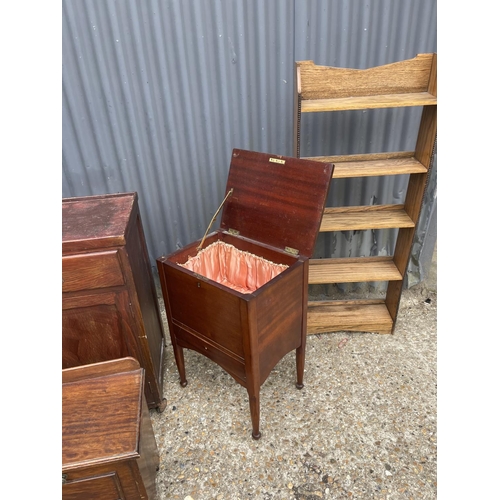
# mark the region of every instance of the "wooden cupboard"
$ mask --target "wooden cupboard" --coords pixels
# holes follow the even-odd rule
[[[163,393],[163,367],[164,334],[157,296],[139,210],[137,192],[62,199],[62,369],[130,356],[138,360],[146,373],[145,392],[149,407],[162,411],[166,403]]]

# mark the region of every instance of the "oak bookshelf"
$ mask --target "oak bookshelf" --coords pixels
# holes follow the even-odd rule
[[[384,108],[421,107],[422,113],[414,150],[364,154],[306,157],[313,160],[335,163],[332,185],[335,179],[376,176],[409,175],[404,204],[337,207],[325,207],[319,232],[379,229],[398,229],[393,256],[310,259],[309,284],[326,284],[387,281],[385,299],[308,301],[308,334],[344,331],[394,333],[400,301],[415,234],[432,165],[437,132],[437,53],[418,54],[415,58],[363,70],[315,65],[313,61],[296,61],[294,97],[294,155],[300,159],[301,117],[303,113],[328,112]]]

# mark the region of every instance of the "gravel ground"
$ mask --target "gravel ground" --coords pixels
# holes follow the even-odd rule
[[[247,392],[216,364],[194,351],[184,350],[188,385],[181,388],[169,338],[165,356],[164,394],[169,403],[162,414],[150,411],[161,460],[157,481],[158,499],[204,500],[273,499],[437,499],[437,291],[435,264],[427,280],[403,292],[395,335],[339,332],[308,336],[304,389],[295,389],[295,353],[291,352],[280,361],[261,388],[261,440],[251,439],[251,424]]]

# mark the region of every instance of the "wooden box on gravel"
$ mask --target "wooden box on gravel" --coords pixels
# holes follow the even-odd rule
[[[151,500],[156,498],[156,475],[159,464],[159,455],[147,403],[144,394],[145,373],[136,360],[129,357],[62,370],[62,500],[98,499],[103,500]]]
[[[259,395],[261,386],[277,363],[290,351],[296,350],[297,387],[302,389],[305,355],[308,290],[308,263],[314,248],[333,171],[333,164],[235,149],[232,154],[221,218],[221,227],[203,238],[169,255],[157,259],[158,269],[174,353],[182,386],[187,385],[183,348],[195,350],[217,363],[248,391],[253,438],[258,439],[261,435],[259,427],[260,408]]]

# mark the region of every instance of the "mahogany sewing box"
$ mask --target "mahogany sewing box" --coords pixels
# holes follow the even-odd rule
[[[222,210],[220,228],[170,255],[157,258],[158,268],[174,354],[182,386],[187,385],[183,349],[192,349],[208,357],[219,365],[248,391],[253,439],[260,439],[260,388],[278,362],[290,351],[296,350],[297,389],[303,387],[307,322],[308,284],[308,264],[313,252],[334,168],[333,164],[238,149],[233,149]]]
[[[152,500],[156,498],[156,476],[159,465],[159,455],[144,389],[146,376],[138,361],[130,357],[79,366],[62,370],[62,500],[98,499],[103,500]]]

